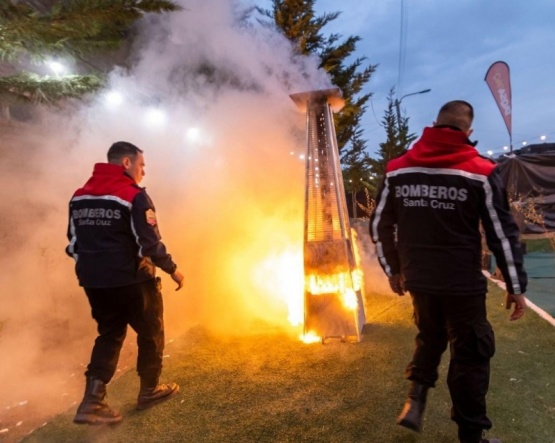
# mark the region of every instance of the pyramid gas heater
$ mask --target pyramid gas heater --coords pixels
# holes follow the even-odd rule
[[[307,115],[306,193],[305,204],[304,251],[305,298],[304,335],[313,334],[321,338],[322,342],[333,338],[359,341],[365,320],[365,316],[361,293],[362,273],[357,269],[353,251],[352,240],[333,118],[332,110],[336,112],[342,108],[344,104],[339,88],[294,94],[290,97]]]

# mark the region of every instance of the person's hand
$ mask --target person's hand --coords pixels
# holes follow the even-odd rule
[[[405,294],[404,282],[401,275],[399,274],[395,274],[389,277],[389,283],[391,288],[393,292],[401,296]]]
[[[175,272],[171,274],[171,279],[172,277],[173,281],[177,283],[178,285],[176,289],[176,291],[177,291],[183,287],[183,283],[184,277],[177,269]]]
[[[505,297],[505,309],[510,310],[513,302],[515,306],[513,311],[510,317],[510,321],[518,320],[524,315],[526,307],[526,300],[524,294],[515,295],[510,293],[506,292]]]

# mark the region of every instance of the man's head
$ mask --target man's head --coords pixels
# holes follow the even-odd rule
[[[436,126],[444,125],[457,127],[468,135],[469,137],[472,132],[471,126],[474,116],[473,107],[468,102],[461,100],[454,100],[443,105],[438,114],[437,121],[433,123]]]
[[[145,164],[144,162],[143,151],[129,142],[120,141],[112,144],[107,153],[107,158],[109,163],[123,166],[127,174],[131,177],[139,184],[145,174],[144,169]]]

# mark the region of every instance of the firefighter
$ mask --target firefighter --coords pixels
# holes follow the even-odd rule
[[[463,100],[447,102],[440,110],[434,126],[425,128],[422,136],[409,151],[387,164],[385,178],[377,197],[375,210],[370,221],[370,233],[375,244],[380,264],[387,275],[393,292],[402,295],[408,290],[412,299],[415,321],[418,331],[414,355],[405,372],[406,377],[411,383],[407,400],[397,423],[420,432],[428,388],[435,386],[441,355],[450,345],[450,360],[447,380],[452,402],[452,419],[458,424],[458,436],[461,443],[494,443],[500,440],[483,438],[483,431],[491,428],[492,424],[486,413],[486,402],[490,373],[490,360],[495,351],[494,333],[487,318],[485,300],[488,283],[481,270],[481,242],[480,223],[483,227],[488,247],[494,254],[507,286],[506,302],[516,304],[510,320],[521,318],[526,308],[525,293],[527,281],[517,226],[510,212],[505,190],[494,162],[479,155],[469,138],[474,114],[472,106]]]
[[[91,307],[92,316],[97,323],[98,333],[86,372],[86,385],[84,397],[73,421],[79,424],[94,424],[115,423],[122,420],[121,414],[106,403],[106,386],[114,375],[128,325],[136,331],[138,348],[137,371],[141,380],[136,409],[146,409],[171,398],[180,390],[176,383],[160,383],[164,342],[163,307],[160,279],[154,274],[157,266],[170,275],[179,290],[183,284],[183,277],[161,240],[154,205],[144,189],[138,186],[145,173],[143,151],[131,143],[120,141],[110,147],[107,154],[108,163],[96,163],[91,178],[75,192],[69,204],[68,245],[65,252],[75,259],[75,269],[79,283],[84,289]]]

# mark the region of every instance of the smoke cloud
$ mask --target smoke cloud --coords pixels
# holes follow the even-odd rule
[[[305,148],[305,120],[288,96],[292,93],[332,87],[315,59],[295,55],[289,42],[271,27],[262,25],[256,12],[239,1],[191,0],[183,2],[184,11],[144,20],[132,51],[132,69],[115,69],[109,76],[109,88],[92,102],[70,113],[49,111],[39,126],[11,123],[2,127],[1,159],[3,212],[0,231],[4,253],[0,260],[0,324],[0,378],[3,382],[0,411],[24,406],[31,412],[33,399],[42,398],[40,413],[44,415],[49,406],[59,407],[62,402],[43,399],[65,396],[75,384],[82,390],[82,375],[96,334],[86,297],[73,272],[73,260],[65,255],[68,202],[74,190],[84,184],[96,162],[104,162],[107,149],[114,141],[127,140],[145,151],[146,175],[143,183],[155,204],[163,240],[185,277],[185,288],[175,293],[173,281],[162,272],[167,339],[200,322],[223,333],[249,332],[257,321],[273,326],[288,326],[294,309],[302,310],[302,255],[304,184],[304,163],[300,157]]]

